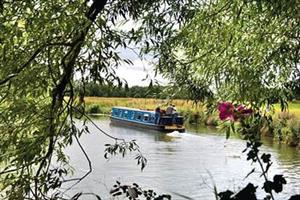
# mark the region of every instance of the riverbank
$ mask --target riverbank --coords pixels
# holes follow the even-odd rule
[[[160,99],[144,98],[125,98],[103,97],[85,97],[85,101],[87,108],[87,113],[96,113],[109,114],[113,106],[131,107],[149,110],[154,110],[157,106],[166,107],[170,101],[169,99],[164,100]],[[204,106],[201,104],[196,105],[191,101],[175,99],[170,102],[176,105],[178,111],[185,115],[189,114],[190,115],[195,115],[196,119],[200,119],[200,121],[204,121],[201,120],[202,114],[205,110]],[[285,117],[282,115],[288,115],[293,118],[300,120],[300,102],[295,101],[289,103],[289,111],[282,113],[280,110],[280,105],[278,104],[275,105],[275,112],[274,116],[279,118]],[[192,120],[196,120],[190,117],[188,117]]]
[[[129,107],[142,109],[149,110],[153,110],[158,106],[165,108],[167,107],[169,103],[175,104],[177,108],[178,111],[182,113],[187,113],[196,114],[200,112],[204,112],[204,107],[201,105],[194,105],[192,101],[182,100],[171,100],[173,101],[167,100],[158,99],[144,98],[118,98],[108,97],[110,98],[104,97],[87,97],[86,96],[85,101],[87,107],[86,111],[89,113],[100,113],[109,114],[113,106]]]
[[[203,104],[194,105],[192,101],[182,100],[169,100],[138,98],[118,98],[96,97],[85,97],[86,107],[86,112],[92,114],[110,114],[111,108],[114,106],[130,107],[144,109],[149,110],[153,110],[159,105],[162,109],[166,108],[169,103],[175,104],[179,113],[185,118],[186,123],[191,124],[205,124],[211,126],[216,126],[220,123],[217,112],[208,116],[205,111],[205,108]],[[261,134],[272,137],[279,142],[286,143],[291,146],[299,146],[300,142],[300,102],[289,102],[289,110],[286,112],[280,112],[280,105],[275,105],[274,110],[271,115],[273,124],[265,123],[261,130]]]

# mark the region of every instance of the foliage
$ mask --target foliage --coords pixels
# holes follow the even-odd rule
[[[75,125],[74,117],[85,116],[84,107],[85,83],[90,80],[94,80],[100,83],[122,83],[115,75],[115,69],[123,63],[132,63],[129,59],[120,55],[120,51],[137,46],[142,49],[139,53],[141,57],[152,48],[158,48],[165,39],[176,33],[177,28],[186,23],[186,19],[192,18],[200,2],[185,0],[175,1],[161,0],[157,1],[117,0],[94,0],[62,1],[32,0],[18,1],[9,0],[0,2],[0,127],[1,132],[0,147],[0,181],[1,199],[32,199],[63,198],[63,193],[58,188],[62,185],[57,183],[55,176],[59,174],[59,170],[49,173],[55,169],[53,162],[66,167],[68,161],[63,152],[64,148],[75,141],[84,150],[78,139],[83,134],[89,132],[85,125],[80,131]],[[74,78],[81,80],[82,88],[77,94],[74,90]],[[75,184],[82,180],[86,176],[73,180]],[[79,194],[72,199],[79,199]],[[114,140],[120,139],[109,136]],[[88,163],[88,157],[85,153]]]
[[[178,99],[164,99],[142,98],[117,98],[97,97],[87,97],[86,96],[85,101],[87,107],[91,105],[99,105],[102,111],[108,111],[107,113],[108,115],[111,110],[112,106],[130,107],[144,109],[149,110],[153,110],[158,106],[159,106],[163,109],[167,109],[166,108],[169,104],[170,103],[175,104],[179,112],[187,115],[191,115],[202,113],[204,112],[204,106],[201,104],[194,104],[193,101],[184,100]]]
[[[122,185],[118,180],[110,192],[112,196],[125,196],[126,199],[133,200],[139,199],[139,197],[143,197],[147,199],[148,200],[170,200],[171,198],[171,196],[166,194],[159,195],[155,192],[152,190],[143,190],[138,184],[134,183],[131,185]]]
[[[291,78],[297,77],[299,56],[299,35],[298,31],[300,26],[298,17],[299,13],[299,2],[296,0],[290,0],[286,2],[278,1],[264,1],[249,0],[251,1],[237,0],[231,1],[227,0],[207,1],[199,10],[191,22],[187,24],[178,35],[169,40],[167,45],[161,50],[161,62],[158,69],[165,74],[182,88],[192,88],[190,87],[202,88],[204,92],[197,92],[200,96],[194,95],[195,99],[205,99],[210,100],[210,93],[214,93],[216,99],[224,99],[243,103],[248,102],[256,106],[257,108],[266,103],[283,102],[290,96],[291,87],[287,86]]]
[[[0,126],[1,133],[0,146],[0,194],[2,199],[64,199],[60,186],[68,180],[61,178],[69,172],[68,160],[63,151],[65,147],[76,142],[83,152],[90,167],[90,171],[82,177],[70,180],[76,184],[91,172],[91,162],[80,143],[79,138],[82,134],[88,134],[89,130],[85,124],[81,130],[76,125],[74,117],[90,119],[84,112],[85,85],[92,80],[102,84],[123,84],[115,75],[116,68],[124,63],[131,64],[130,60],[121,56],[119,52],[137,46],[142,49],[138,52],[141,58],[152,51],[154,59],[158,59],[158,70],[174,80],[173,84],[182,86],[176,91],[186,92],[197,101],[214,98],[211,84],[221,97],[249,101],[253,104],[278,95],[284,99],[286,92],[284,83],[293,73],[298,60],[298,4],[296,0],[282,1],[244,1],[240,0],[230,1],[222,0],[206,4],[201,1],[181,0],[172,1],[166,0],[89,0],[67,1],[27,0],[21,1],[8,0],[0,2]],[[117,148],[122,154],[130,142],[111,136],[95,125],[102,134],[108,135],[116,144],[122,145]],[[81,89],[77,93],[74,89],[74,77],[81,81]],[[145,160],[141,156],[136,158],[144,167]],[[179,50],[183,50],[182,60],[178,59]],[[78,193],[71,199],[77,199],[84,194]],[[179,27],[185,27],[181,33],[177,35]],[[56,163],[63,168],[54,167],[52,163]],[[113,154],[118,152],[109,151]]]
[[[111,84],[100,84],[96,82],[89,82],[85,84],[85,94],[86,96],[109,97],[121,97],[144,98],[152,98],[165,99],[169,98],[176,99],[188,99],[188,95],[187,92],[179,91],[173,91],[172,87],[166,86],[155,85],[145,86],[135,86],[129,87],[125,84],[124,86],[118,86]],[[76,81],[74,86],[76,91],[78,91],[82,90],[82,84],[78,83]]]
[[[295,78],[294,76],[293,80],[289,81],[286,85],[292,92],[291,93],[290,99],[293,99],[300,100],[300,69],[298,69],[295,74]]]
[[[231,132],[238,132],[242,134],[245,140],[247,140],[246,148],[243,151],[243,153],[247,153],[247,160],[252,161],[252,163],[257,163],[261,171],[260,177],[264,177],[264,181],[262,189],[268,194],[264,199],[270,199],[275,200],[274,192],[279,193],[283,191],[283,186],[287,183],[283,175],[279,174],[274,175],[272,182],[268,177],[268,173],[273,163],[271,160],[271,154],[265,153],[260,154],[260,150],[259,149],[262,144],[259,140],[260,138],[260,131],[263,125],[265,120],[272,120],[272,118],[267,118],[266,116],[262,116],[258,109],[254,113],[251,109],[251,115],[237,115],[238,109],[240,106],[237,107],[236,111],[234,111],[235,107],[231,103],[227,102],[223,102],[219,104],[220,119],[224,121],[223,127],[226,131],[227,138],[229,137]],[[230,200],[247,199],[251,199],[256,200],[257,198],[255,193],[257,188],[251,182],[248,185],[236,194],[229,190],[218,194],[221,200]],[[256,166],[247,174],[246,178],[252,174],[257,171]],[[234,128],[236,122],[240,123],[238,129]],[[244,106],[240,112],[242,113],[247,110]]]
[[[101,113],[102,113],[101,109],[99,105],[91,104],[93,105],[87,106],[86,107],[86,112],[90,114]]]
[[[296,146],[299,144],[300,132],[300,121],[298,120],[294,117],[290,118],[291,115],[284,114],[286,115],[285,118],[281,118],[285,115],[281,115],[281,117],[277,119],[275,118],[270,125],[275,137],[278,141],[282,141],[286,143],[291,146]]]
[[[232,191],[228,190],[224,192],[220,192],[218,195],[220,198],[220,200],[245,200],[243,199],[252,200],[257,200],[257,199],[255,194],[257,186],[256,188],[252,183],[249,183],[248,185],[236,194],[235,195]]]
[[[139,146],[137,145],[135,140],[133,140],[129,142],[126,142],[125,140],[120,143],[116,142],[115,144],[105,144],[106,148],[105,150],[104,157],[105,159],[109,159],[109,156],[114,156],[117,154],[121,154],[124,158],[128,151],[132,152],[133,151],[137,151],[138,153],[135,158],[137,160],[137,164],[140,165],[141,165],[141,169],[142,171],[145,167],[147,163],[147,159],[143,156],[139,149]]]

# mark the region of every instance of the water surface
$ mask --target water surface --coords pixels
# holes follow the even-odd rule
[[[94,120],[103,130],[116,137],[128,140],[136,139],[144,155],[148,160],[148,164],[142,173],[140,167],[136,165],[135,154],[130,154],[123,158],[119,156],[112,158],[108,161],[104,159],[104,144],[109,143],[114,143],[114,141],[103,135],[90,123],[89,127],[91,134],[82,136],[81,141],[92,161],[93,172],[72,190],[72,192],[79,191],[96,193],[104,199],[109,199],[109,191],[117,180],[124,184],[128,184],[137,183],[145,189],[153,189],[158,192],[171,194],[173,199],[185,199],[184,196],[194,199],[201,199],[206,200],[215,199],[213,190],[214,184],[219,192],[229,189],[234,191],[238,191],[240,187],[245,186],[249,181],[259,186],[258,191],[258,196],[264,194],[261,189],[262,183],[258,167],[256,172],[246,179],[245,176],[257,165],[252,165],[246,159],[246,155],[240,154],[245,147],[245,141],[236,138],[226,140],[224,136],[216,133],[215,129],[193,129],[181,134],[174,133],[166,134],[139,129],[135,129],[115,126],[111,126],[108,119]],[[300,194],[300,156],[297,149],[274,143],[267,139],[261,150],[272,154],[273,165],[272,165],[269,176],[271,177],[275,174],[284,174],[288,182],[288,186],[285,185],[283,194],[277,195],[277,199],[286,199],[291,194]],[[67,153],[70,157],[72,166],[76,169],[76,176],[84,174],[88,169],[88,164],[85,159],[83,154],[78,146],[75,143],[72,147],[67,149]]]

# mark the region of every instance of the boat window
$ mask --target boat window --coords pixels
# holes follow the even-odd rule
[[[144,114],[144,121],[148,121],[149,119],[149,114]]]
[[[151,115],[150,121],[154,121],[155,118],[152,116]]]
[[[118,116],[119,114],[119,110],[117,109],[113,109],[112,115],[114,116]]]
[[[127,119],[128,115],[128,111],[124,111],[124,117],[126,117]]]
[[[142,117],[140,114],[137,114],[137,118],[139,121]]]
[[[131,119],[133,114],[132,111],[128,111],[128,115],[127,118],[130,119]]]

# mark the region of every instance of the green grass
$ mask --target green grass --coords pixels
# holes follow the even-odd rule
[[[169,103],[175,104],[178,111],[181,112],[190,112],[195,113],[203,111],[203,106],[195,106],[192,101],[180,100],[163,100],[159,99],[133,98],[118,98],[96,97],[85,97],[85,102],[87,106],[95,105],[99,105],[101,111],[102,109],[106,110],[104,111],[110,110],[114,106],[130,107],[148,110],[153,110],[158,106],[162,107],[160,108],[162,109],[166,109]]]
[[[188,118],[192,118],[196,117],[203,119],[203,111],[205,110],[203,105],[197,105],[199,106],[194,105],[192,101],[182,100],[165,100],[157,99],[135,98],[119,98],[97,97],[86,97],[85,100],[87,107],[88,113],[91,109],[92,113],[98,110],[101,113],[109,114],[113,106],[117,106],[137,108],[141,109],[150,110],[154,110],[158,106],[165,110],[169,103],[175,104],[178,111],[182,114]],[[300,102],[289,102],[289,108],[287,112],[289,114],[281,113],[279,104],[275,104],[275,111],[274,116],[279,117],[282,115],[289,115],[294,118],[300,119]]]
[[[300,119],[300,102],[289,102],[288,104],[288,108],[287,112],[295,117],[295,118]],[[275,104],[275,114],[279,115],[281,113],[280,109],[280,105],[279,104]]]
[[[169,103],[175,104],[178,111],[185,119],[187,126],[194,124],[199,125],[203,124],[215,126],[219,124],[220,120],[216,111],[212,116],[206,116],[203,105],[194,105],[192,101],[180,100],[163,100],[157,99],[135,98],[117,98],[95,97],[85,97],[86,107],[86,112],[92,114],[97,113],[106,114],[110,114],[112,107],[116,106],[137,108],[147,110],[154,110],[158,106],[165,110]],[[273,136],[274,139],[281,137],[282,141],[290,145],[294,146],[299,144],[300,132],[300,102],[289,102],[289,108],[286,112],[281,112],[279,103],[274,106],[274,112],[269,112],[273,117],[275,130]],[[286,125],[282,125],[284,121]]]

